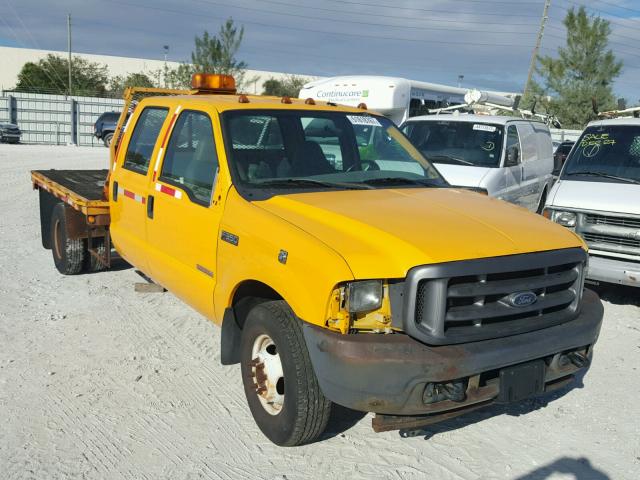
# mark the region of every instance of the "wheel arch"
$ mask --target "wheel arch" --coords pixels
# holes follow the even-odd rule
[[[282,300],[286,302],[285,298],[273,288],[265,283],[257,280],[244,280],[236,286],[232,293],[229,305],[224,312],[221,327],[221,341],[220,360],[223,365],[229,365],[239,363],[240,359],[240,342],[242,330],[248,314],[251,309],[256,305],[266,302],[276,300]]]

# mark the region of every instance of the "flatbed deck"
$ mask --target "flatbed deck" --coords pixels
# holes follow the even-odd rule
[[[31,172],[32,181],[34,188],[41,188],[68,204],[75,209],[87,215],[101,215],[109,213],[108,201],[103,198],[103,190],[108,170],[61,170],[52,169],[48,170],[35,170]]]

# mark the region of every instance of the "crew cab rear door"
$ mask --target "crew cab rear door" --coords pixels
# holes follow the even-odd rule
[[[151,168],[159,151],[158,140],[159,134],[168,121],[169,108],[157,106],[141,106],[135,111],[131,120],[132,128],[127,129],[120,144],[115,169],[112,173],[110,210],[111,216],[111,235],[118,252],[129,262],[144,272],[148,271],[146,244],[146,228],[147,194]]]
[[[147,220],[147,236],[150,272],[153,279],[186,301],[206,316],[213,318],[213,294],[216,278],[216,251],[218,231],[223,208],[218,176],[219,168],[217,145],[214,132],[218,129],[217,116],[205,111],[178,108],[173,113],[176,117],[158,169],[149,188],[149,206]]]

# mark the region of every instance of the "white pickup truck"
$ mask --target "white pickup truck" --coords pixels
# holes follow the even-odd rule
[[[548,218],[574,231],[585,239],[590,248],[590,258],[587,278],[593,282],[605,282],[640,287],[640,118],[619,118],[596,121],[589,124],[567,158],[559,179],[549,194],[544,214]]]

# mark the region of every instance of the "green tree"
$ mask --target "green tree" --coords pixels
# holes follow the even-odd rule
[[[309,81],[305,78],[293,75],[290,75],[280,80],[271,78],[263,83],[263,94],[266,95],[278,96],[282,97],[286,96],[294,98],[297,98],[300,90],[304,84]]]
[[[141,73],[131,73],[126,76],[119,75],[119,76],[112,77],[109,83],[109,90],[112,95],[121,96],[127,87],[156,87],[156,84],[147,74],[139,72]]]
[[[236,56],[242,42],[244,34],[244,27],[237,27],[232,18],[228,18],[219,30],[218,35],[210,35],[206,29],[202,36],[195,36],[195,48],[191,55],[191,64],[184,63],[175,68],[168,71],[166,76],[168,85],[174,88],[189,88],[192,74],[196,72],[201,72],[232,75],[235,79],[238,88],[242,88],[247,66],[246,62],[237,60]]]
[[[587,15],[585,8],[581,7],[576,11],[574,7],[569,10],[563,22],[567,30],[566,46],[558,49],[558,59],[549,56],[539,57],[536,71],[540,78],[542,84],[535,82],[530,93],[540,99],[539,104],[549,113],[556,115],[566,128],[581,128],[595,117],[592,107],[592,98],[596,98],[600,109],[605,110],[615,108],[616,104],[612,88],[613,81],[619,75],[622,68],[622,61],[617,61],[613,52],[608,47],[608,38],[611,32],[609,21],[600,18]],[[531,98],[523,99],[523,105],[530,106]]]
[[[20,91],[36,91],[44,93],[61,94],[68,94],[68,59],[54,54],[50,54],[36,63],[30,62],[25,63],[18,75],[18,81],[15,88]],[[108,78],[107,66],[92,62],[75,55],[72,59],[72,95],[101,96],[106,94]]]

